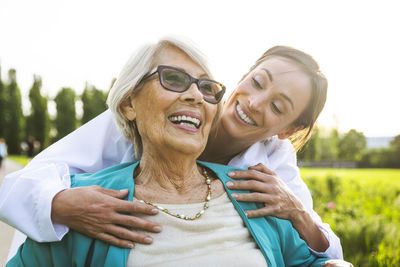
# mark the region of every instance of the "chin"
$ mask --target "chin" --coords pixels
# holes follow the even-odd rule
[[[222,125],[220,125],[224,130],[225,133],[229,136],[235,138],[240,137],[242,130],[238,126],[240,125],[235,124],[233,120],[229,119],[227,115],[226,117],[222,118],[220,124]]]
[[[196,159],[200,156],[203,151],[202,149],[201,151],[198,149],[190,149],[190,147],[187,147],[183,148],[179,150],[178,150],[182,155],[189,156],[193,156],[194,159]]]
[[[198,141],[194,140],[183,140],[177,144],[171,144],[169,148],[169,151],[176,151],[186,155],[190,155],[193,154],[197,158],[203,151],[205,147],[205,143],[204,145],[199,145]]]

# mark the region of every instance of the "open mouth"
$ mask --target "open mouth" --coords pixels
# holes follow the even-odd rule
[[[236,105],[236,110],[239,117],[246,123],[253,126],[256,126],[256,124],[252,119],[247,116],[241,108],[238,102]]]
[[[169,116],[168,118],[171,122],[175,124],[179,124],[193,129],[197,129],[201,126],[201,122],[198,118],[190,117],[192,116],[182,115],[176,116],[172,115],[174,116]]]

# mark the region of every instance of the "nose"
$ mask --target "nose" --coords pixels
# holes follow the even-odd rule
[[[192,83],[188,90],[182,93],[180,97],[182,101],[189,102],[197,104],[200,104],[204,102],[203,97],[203,95],[199,90],[196,83]]]
[[[263,105],[264,105],[264,101],[265,99],[259,95],[257,95],[253,94],[248,97],[248,106],[250,110],[251,111],[256,113],[260,113]]]

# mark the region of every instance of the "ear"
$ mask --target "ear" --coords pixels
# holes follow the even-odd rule
[[[283,140],[286,139],[295,133],[299,131],[304,129],[304,127],[302,126],[298,126],[296,127],[292,126],[290,127],[288,128],[290,129],[285,130],[281,133],[280,133],[277,135],[279,139]]]
[[[124,115],[128,120],[132,121],[136,119],[136,111],[134,106],[132,102],[130,97],[121,102],[120,107]]]

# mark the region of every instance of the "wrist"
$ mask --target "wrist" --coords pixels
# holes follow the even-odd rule
[[[51,221],[54,223],[63,224],[62,219],[62,203],[61,203],[64,196],[67,193],[68,189],[66,189],[59,191],[53,198],[51,208]]]
[[[314,221],[306,209],[301,209],[293,213],[293,219],[291,220],[293,227],[298,231],[299,235],[307,244],[310,248],[319,253],[323,253],[328,249],[330,244],[325,236],[318,226]]]
[[[310,226],[310,222],[312,224],[314,224],[314,222],[312,218],[306,209],[302,208],[294,210],[290,213],[290,217],[289,219],[291,222],[294,228],[299,229],[304,229]]]

